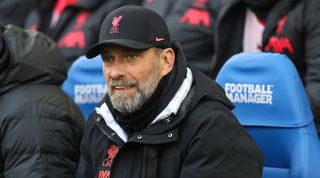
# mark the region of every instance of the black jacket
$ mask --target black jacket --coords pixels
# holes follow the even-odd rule
[[[1,0],[0,3],[0,25],[4,25],[11,24],[17,25],[23,28],[28,12],[29,14],[33,6],[33,0]]]
[[[261,50],[269,52],[274,52],[286,54],[293,62],[299,73],[305,86],[312,108],[316,123],[318,128],[318,133],[320,130],[320,52],[319,48],[320,44],[320,3],[316,0],[284,0],[278,2],[273,8],[265,21],[266,25],[263,34]],[[243,40],[244,26],[246,10],[246,4],[241,0],[225,0],[221,1],[211,1],[210,6],[214,13],[215,19],[215,56],[214,60],[216,64],[212,71],[211,77],[215,77],[217,73],[225,62],[233,55],[242,51],[243,47],[242,44]]]
[[[194,80],[191,89],[189,93],[182,103],[176,115],[172,115],[165,119],[155,123],[139,132],[131,135],[125,144],[112,129],[106,125],[101,115],[94,113],[90,116],[81,145],[81,157],[77,174],[77,178],[90,178],[95,177],[102,178],[106,178],[110,176],[113,178],[122,178],[126,177],[135,178],[155,177],[162,178],[193,178],[197,177],[202,178],[222,177],[227,178],[256,178],[261,177],[262,171],[262,154],[257,146],[248,135],[244,129],[230,111],[233,105],[226,97],[223,90],[213,81],[200,72],[192,70]],[[185,60],[179,48],[176,54],[178,60]],[[111,171],[102,169],[108,164],[111,165]]]
[[[140,0],[82,0],[74,1],[63,10],[60,18],[55,27],[50,27],[50,23],[55,6],[58,1],[56,0],[45,0],[47,1],[37,0],[36,6],[27,18],[25,28],[38,30],[44,32],[56,42],[66,57],[69,65],[75,60],[86,52],[87,48],[98,41],[100,25],[107,14],[116,8],[131,3],[140,2]]]
[[[0,178],[23,178],[54,178],[58,177],[65,178],[70,178],[75,177],[75,173],[80,154],[79,147],[83,132],[84,122],[81,113],[74,103],[62,90],[60,86],[66,77],[67,70],[65,61],[61,52],[56,46],[54,42],[41,33],[33,32],[27,32],[15,26],[7,26],[1,34],[5,44],[3,52],[0,59],[0,64],[6,64],[5,68],[0,71],[0,152]]]
[[[192,66],[203,72],[208,75],[210,75],[211,69],[214,65],[212,59],[214,52],[214,48],[213,41],[214,43],[213,32],[213,24],[215,23],[212,12],[208,5],[208,1],[190,0],[153,0],[155,1],[144,0],[143,6],[151,9],[157,12],[164,18],[167,23],[172,39],[178,40],[181,44],[184,51],[184,53],[187,58],[188,65]]]

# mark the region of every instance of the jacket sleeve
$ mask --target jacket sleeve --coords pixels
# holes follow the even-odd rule
[[[307,69],[304,81],[305,81],[305,86],[313,112],[315,121],[318,128],[318,134],[320,129],[320,52],[319,48],[320,44],[320,4],[315,1],[305,1],[304,17],[305,17],[304,21],[305,43],[305,53],[306,67]]]
[[[26,178],[24,177],[40,178],[44,177],[49,178],[61,177],[66,178],[73,178],[75,175],[80,154],[79,151],[79,147],[82,134],[82,128],[80,128],[78,124],[73,124],[70,115],[61,115],[56,117],[51,112],[55,108],[48,105],[40,105],[36,103],[31,103],[27,106],[23,106],[21,110],[18,107],[12,115],[5,117],[1,125],[1,154],[3,158],[3,176],[5,177]],[[62,111],[56,108],[56,113],[57,113]],[[47,116],[46,113],[51,113]]]
[[[0,75],[9,65],[10,57],[10,53],[6,46],[5,42],[2,36],[3,30],[4,32],[4,26],[3,28],[0,24]]]
[[[189,147],[188,152],[181,171],[180,178],[192,178],[196,177],[207,178],[217,177],[230,178],[259,178],[262,174],[262,168],[263,156],[259,149],[247,134],[232,114],[225,113],[221,111],[218,111],[207,117],[217,117],[215,122],[209,121],[212,119],[207,119],[209,122],[200,126]]]
[[[90,178],[94,177],[93,168],[93,167],[90,155],[90,147],[92,146],[90,143],[90,132],[92,127],[89,126],[93,124],[92,121],[92,119],[91,119],[87,122],[83,137],[81,142],[80,149],[81,154],[78,166],[76,177],[79,178]]]

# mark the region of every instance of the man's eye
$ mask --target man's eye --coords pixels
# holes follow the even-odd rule
[[[102,57],[103,61],[103,62],[108,63],[110,63],[112,60],[113,59],[109,56],[104,56]]]
[[[137,58],[138,57],[134,54],[129,54],[127,57],[128,60],[136,60]]]

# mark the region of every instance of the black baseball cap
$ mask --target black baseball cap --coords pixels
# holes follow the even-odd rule
[[[100,54],[103,48],[108,45],[113,45],[120,46],[132,49],[142,50],[147,49],[151,47],[158,47],[163,49],[171,47],[171,41],[168,28],[166,23],[160,15],[153,11],[149,9],[145,8],[141,6],[123,6],[114,10],[106,16],[100,28],[99,42],[90,47],[86,53],[86,57],[90,59]]]

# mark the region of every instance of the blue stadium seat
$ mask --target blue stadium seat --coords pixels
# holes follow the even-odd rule
[[[217,76],[216,81],[224,88],[227,95],[236,107],[233,112],[241,123],[263,151],[265,159],[264,161],[263,178],[320,178],[320,143],[317,134],[308,100],[303,85],[294,65],[285,55],[272,53],[240,53],[229,59],[224,65]]]
[[[65,92],[76,102],[83,114],[86,119],[88,119],[88,116],[94,109],[101,100],[107,91],[105,81],[103,76],[102,67],[102,61],[100,55],[93,59],[88,59],[84,56],[82,56],[75,61],[70,68],[68,72],[68,78],[64,83],[62,87]]]

